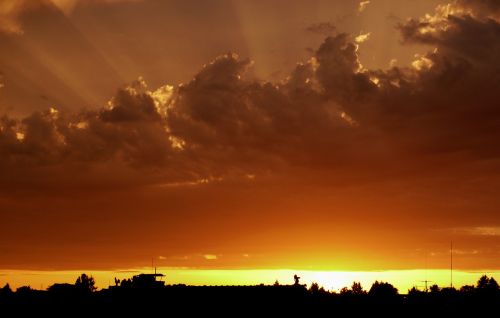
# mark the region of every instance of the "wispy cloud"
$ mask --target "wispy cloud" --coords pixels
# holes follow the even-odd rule
[[[469,234],[467,235],[486,236],[500,236],[500,227],[474,227],[472,228],[467,228],[463,229],[464,233]]]
[[[472,236],[480,236],[493,237],[500,236],[500,227],[490,226],[479,226],[475,227],[461,227],[446,229],[444,229],[444,231],[455,235]]]

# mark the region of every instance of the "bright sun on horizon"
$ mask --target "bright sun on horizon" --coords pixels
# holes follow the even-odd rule
[[[283,0],[162,0],[0,0],[0,286],[46,288],[55,283],[73,283],[82,272],[93,276],[99,289],[114,285],[114,281],[157,270],[162,273],[166,284],[223,285],[293,284],[295,274],[308,286],[315,282],[333,292],[359,281],[367,289],[376,281],[390,282],[403,294],[413,287],[424,289],[429,281],[442,287],[474,285],[482,274],[500,278],[500,74],[500,4],[489,0],[373,0],[369,1]]]

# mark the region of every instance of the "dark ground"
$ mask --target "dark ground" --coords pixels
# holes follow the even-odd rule
[[[401,295],[389,287],[384,285],[377,290],[372,287],[369,292],[345,289],[341,294],[327,292],[316,286],[308,289],[304,285],[258,286],[212,286],[200,287],[179,285],[149,288],[143,287],[120,286],[94,292],[66,284],[61,284],[44,292],[27,288],[21,288],[14,292],[3,289],[0,294],[0,317],[78,317],[82,316],[95,317],[105,316],[112,317],[189,317],[193,316],[226,317],[281,317],[294,316],[311,317],[315,316],[330,317],[500,317],[500,291],[496,290],[471,286],[458,290],[447,288],[434,290],[427,293],[414,290],[405,295]]]

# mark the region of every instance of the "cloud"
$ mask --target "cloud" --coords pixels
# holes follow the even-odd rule
[[[4,0],[0,2],[0,31],[9,34],[23,34],[22,19],[22,15],[28,12],[42,9],[43,8],[47,8],[59,10],[68,15],[72,13],[76,7],[86,5],[102,5],[115,4],[123,2],[132,2],[143,1],[141,0],[39,0],[35,1],[27,0]]]
[[[213,260],[217,260],[218,258],[218,256],[213,254],[206,254],[202,256],[205,257],[203,258],[210,261]]]
[[[329,36],[335,33],[337,29],[336,28],[332,23],[328,22],[323,22],[319,23],[313,24],[306,28],[306,31],[316,34],[322,35],[325,36]]]
[[[370,3],[370,1],[361,1],[359,4],[358,11],[361,12],[365,11],[367,7]]]
[[[362,43],[368,40],[371,34],[370,31],[369,33],[361,34],[355,37],[355,42],[360,44],[361,43]]]
[[[500,236],[500,227],[482,226],[478,226],[480,227],[465,227],[449,229],[448,231],[453,234],[457,235],[472,236],[494,237],[496,237]]]
[[[384,70],[370,70],[363,67],[358,57],[360,39],[344,33],[329,35],[307,61],[298,64],[288,77],[279,82],[258,82],[247,73],[253,62],[232,53],[220,56],[203,67],[189,82],[176,86],[166,85],[151,91],[142,78],[120,89],[107,105],[98,109],[69,113],[54,108],[32,114],[22,119],[5,116],[0,120],[0,185],[4,189],[47,188],[47,182],[64,187],[84,184],[105,186],[113,184],[180,186],[199,186],[233,178],[258,179],[260,175],[305,171],[322,174],[329,171],[349,171],[353,174],[391,174],[412,173],[417,176],[442,170],[439,165],[473,165],[484,160],[496,163],[500,154],[496,145],[500,136],[497,82],[500,66],[497,57],[499,37],[498,21],[469,14],[444,14],[445,8],[440,6],[435,15],[407,21],[399,26],[405,41],[431,44],[435,49],[416,57],[412,65]],[[58,176],[49,182],[46,175]]]
[[[500,3],[495,0],[460,0],[455,3],[455,6],[474,10],[474,13],[485,16],[498,16],[500,12]]]
[[[123,2],[134,2],[143,1],[141,0],[47,0],[51,2],[66,14],[70,14],[77,6],[90,5],[114,4],[115,4]]]
[[[0,187],[14,191],[19,188],[44,187],[33,181],[33,177],[46,185],[53,182],[52,187],[62,187],[68,183],[76,186],[81,181],[82,186],[88,181],[90,185],[104,184],[106,180],[113,182],[123,178],[132,178],[135,182],[142,183],[140,170],[153,170],[158,167],[165,167],[167,162],[173,164],[176,159],[170,158],[178,150],[170,139],[160,110],[163,106],[155,97],[155,92],[146,91],[144,87],[138,87],[136,83],[119,90],[108,106],[98,110],[69,113],[52,108],[45,111],[36,112],[22,119],[12,118],[5,116],[0,119],[0,150],[3,154],[0,160],[0,169],[2,173]],[[58,173],[48,182],[42,182],[46,175],[55,171],[65,171],[65,173]],[[151,182],[154,179],[150,173],[143,177]],[[80,181],[76,183],[69,180],[79,175]],[[177,174],[173,169],[164,172]],[[178,178],[174,177],[168,179],[174,181]]]
[[[439,7],[434,16],[430,16],[417,20],[413,19],[408,21],[400,26],[404,40],[408,42],[415,42],[433,45],[437,46],[446,53],[450,53],[468,59],[477,63],[491,63],[500,52],[500,23],[492,19],[483,19],[474,17],[468,14],[445,7]]]
[[[26,9],[24,1],[2,1],[0,4],[0,31],[11,34],[22,34],[22,28],[20,23],[18,20],[19,15]]]

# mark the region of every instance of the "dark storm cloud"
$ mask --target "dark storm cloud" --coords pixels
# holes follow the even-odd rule
[[[176,88],[166,86],[150,92],[142,80],[120,90],[105,108],[72,114],[51,110],[35,113],[23,119],[3,117],[0,124],[1,182],[4,189],[15,180],[20,187],[28,183],[41,170],[64,171],[70,184],[72,172],[97,166],[113,168],[91,176],[89,183],[117,178],[116,168],[140,172],[140,183],[173,183],[220,179],[234,175],[252,175],[296,166],[317,171],[347,168],[354,170],[365,169],[381,173],[390,169],[409,167],[418,174],[440,168],[430,163],[436,158],[453,157],[453,164],[473,163],[479,160],[498,160],[499,152],[496,146],[500,133],[498,99],[500,36],[498,21],[458,11],[453,15],[441,8],[434,17],[408,21],[399,27],[405,41],[432,44],[437,49],[415,59],[412,67],[394,68],[385,71],[364,69],[358,58],[358,44],[350,35],[342,33],[327,37],[308,62],[298,64],[289,77],[279,83],[257,82],[245,73],[252,63],[233,54],[223,55],[206,65],[191,81]],[[485,6],[472,6],[473,10],[479,10]]]

